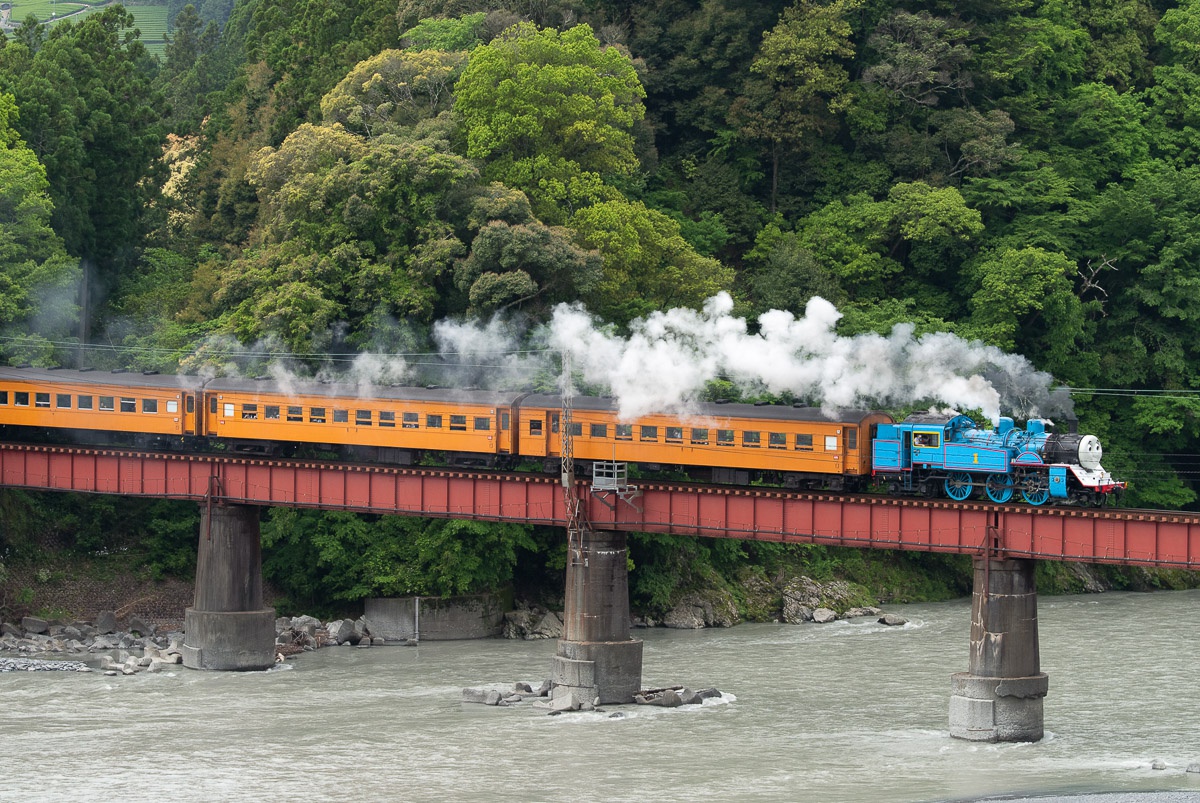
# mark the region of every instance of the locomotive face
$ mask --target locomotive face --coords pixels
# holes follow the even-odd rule
[[[1086,435],[1080,440],[1078,452],[1078,457],[1079,465],[1085,469],[1094,470],[1099,469],[1103,452],[1101,444],[1098,438],[1093,435]]]

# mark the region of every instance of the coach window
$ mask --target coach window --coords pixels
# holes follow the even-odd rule
[[[857,449],[857,429],[854,427],[847,427],[845,430],[846,444],[847,450],[852,450]]]
[[[487,417],[474,417],[474,431],[490,431],[491,418]]]
[[[771,432],[769,435],[769,448],[776,449],[786,449],[787,445],[787,440],[786,433],[781,433]]]
[[[615,427],[615,436],[616,440],[627,441],[631,441],[633,436],[632,429],[633,429],[632,425],[626,424],[617,424]]]
[[[115,411],[115,399],[111,396],[99,396],[99,411]]]
[[[29,407],[29,392],[14,392],[14,404],[17,406]]]
[[[465,431],[467,428],[467,415],[451,415],[449,429],[453,431]]]
[[[716,440],[718,446],[731,446],[735,444],[735,437],[734,430],[726,429],[718,429]]]
[[[326,423],[326,408],[322,407],[310,407],[309,412],[309,423]]]
[[[570,435],[574,437],[582,437],[582,422],[572,422],[570,425]]]
[[[92,410],[94,400],[92,396],[88,395],[80,395],[76,397],[76,405],[78,410]]]
[[[71,409],[71,394],[56,394],[56,408],[63,409]]]
[[[683,427],[665,427],[665,438],[668,443],[681,443],[683,439]]]
[[[39,407],[50,408],[50,393],[35,393],[35,406]]]
[[[595,438],[607,438],[607,424],[591,424],[589,431],[590,437]]]
[[[349,419],[348,414],[348,410],[342,409],[335,409],[333,412],[333,419],[334,423],[348,423]]]
[[[135,398],[129,397],[120,397],[120,412],[125,413],[135,413],[137,407]],[[232,415],[232,405],[230,405],[229,415]]]
[[[280,407],[277,405],[266,405],[264,408],[264,420],[280,420]],[[170,408],[171,402],[168,402],[168,412],[173,412]]]
[[[154,399],[142,399],[142,413],[158,413],[158,400]]]
[[[543,433],[543,422],[539,419],[531,419],[529,422],[529,434],[532,436],[541,436]]]
[[[432,429],[440,429],[443,425],[443,416],[439,414],[430,414],[426,416],[426,427]]]
[[[640,426],[640,440],[644,442],[656,442],[658,439],[658,426]]]
[[[241,416],[243,420],[258,420],[258,408],[257,404],[243,404]]]
[[[371,426],[373,418],[371,410],[356,410],[355,424],[359,426]]]
[[[388,427],[395,428],[395,411],[380,411],[379,418],[379,426],[384,427]]]
[[[709,428],[697,428],[693,427],[691,430],[690,440],[693,445],[708,445],[709,441]]]
[[[9,396],[8,391],[0,391],[0,405],[7,405],[9,402]]]
[[[287,415],[286,420],[289,422],[303,422],[303,410],[302,406],[287,406]]]
[[[758,431],[745,431],[743,434],[743,446],[749,448],[759,448],[761,443],[761,433]]]
[[[813,436],[810,434],[797,434],[794,441],[795,449],[799,451],[813,451]]]
[[[825,451],[838,451],[838,440],[836,436],[825,436]]]
[[[232,403],[223,403],[223,416],[226,418],[233,418],[235,413],[235,405]]]
[[[413,412],[405,412],[402,416],[402,428],[409,429],[414,429],[419,428],[419,413]]]
[[[169,414],[174,414],[178,412],[178,400],[168,400],[166,403],[166,412]],[[276,407],[276,419],[278,416],[278,410]]]

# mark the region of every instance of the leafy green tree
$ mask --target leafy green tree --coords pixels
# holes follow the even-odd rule
[[[434,314],[440,280],[449,281],[454,262],[467,251],[455,233],[477,188],[477,174],[472,164],[451,152],[439,123],[432,121],[429,126],[418,126],[407,139],[392,134],[365,140],[339,126],[302,125],[278,148],[259,151],[246,175],[258,190],[261,206],[255,246],[223,269],[216,301],[227,314],[225,325],[247,341],[273,332],[298,353],[327,348],[334,323],[346,322],[353,342],[378,315],[429,321]]]
[[[401,40],[406,48],[419,50],[468,51],[473,49],[484,42],[485,21],[488,15],[484,12],[478,12],[451,19],[441,18],[424,18],[416,25],[401,34]]]
[[[163,143],[161,99],[152,88],[152,76],[144,47],[138,40],[133,17],[117,5],[73,23],[65,20],[54,26],[36,52],[16,43],[0,50],[0,86],[13,95],[21,112],[16,128],[45,168],[54,209],[51,222],[72,256],[86,258],[96,264],[100,281],[99,296],[112,287],[119,272],[131,264],[148,226],[159,177],[156,167]]]
[[[326,125],[340,123],[352,132],[371,137],[413,125],[419,120],[434,117],[451,106],[453,85],[466,61],[466,54],[432,49],[414,51],[386,50],[359,63],[321,100],[323,121]]]
[[[493,220],[479,230],[472,242],[470,253],[456,269],[455,281],[460,290],[468,294],[470,305],[468,313],[481,315],[515,307],[530,311],[544,310],[555,304],[588,296],[597,286],[602,276],[600,255],[581,249],[570,241],[571,231],[549,227],[534,221],[513,226],[501,220]]]
[[[1092,379],[1095,366],[1081,365],[1081,351],[1087,345],[1085,307],[1075,292],[1074,280],[1077,270],[1076,263],[1064,255],[1030,247],[1022,249],[1004,248],[975,262],[971,271],[979,287],[971,299],[971,332],[990,344],[1009,351],[1038,355],[1040,366],[1066,380],[1082,382]]]
[[[562,33],[523,22],[475,51],[455,88],[455,109],[464,122],[468,156],[482,162],[484,176],[522,190],[530,197],[537,218],[550,225],[564,224],[572,212],[596,201],[620,196],[604,183],[637,170],[632,129],[644,115],[644,92],[630,58],[614,47],[602,48],[589,26],[579,25]]]
[[[642,203],[621,200],[602,202],[578,211],[569,224],[577,233],[577,240],[583,247],[597,250],[604,259],[603,278],[594,294],[585,297],[591,308],[606,317],[624,322],[654,310],[678,306],[698,306],[707,298],[731,286],[734,272],[715,259],[701,256],[681,235],[679,225],[667,215],[649,208]]]
[[[21,323],[26,332],[32,322],[48,337],[62,333],[73,320],[74,305],[74,284],[78,277],[78,261],[68,258],[62,241],[51,228],[52,205],[45,170],[14,128],[19,115],[14,98],[8,94],[0,94],[0,327],[11,333],[13,324]],[[47,328],[49,312],[61,315],[57,327]]]
[[[376,517],[275,508],[262,528],[264,578],[283,590],[292,606],[334,605],[376,596],[427,595],[449,596],[502,589],[512,582],[513,570],[522,551],[535,548],[527,526],[456,520],[433,520],[392,516]]]
[[[775,211],[779,182],[779,171],[784,148],[793,149],[803,145],[807,139],[831,129],[836,123],[834,115],[849,104],[847,62],[855,53],[849,16],[861,5],[861,0],[837,0],[824,4],[809,0],[799,0],[781,15],[778,24],[766,34],[750,70],[763,80],[751,83],[731,109],[731,117],[746,136],[770,143],[772,168],[771,211]]]

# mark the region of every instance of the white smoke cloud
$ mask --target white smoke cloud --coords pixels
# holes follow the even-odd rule
[[[623,419],[664,411],[685,413],[711,379],[726,378],[747,391],[787,392],[816,402],[828,413],[859,406],[890,406],[932,401],[960,409],[980,408],[994,422],[1004,409],[1022,416],[1045,414],[1054,401],[1049,391],[1053,378],[1037,370],[1023,357],[944,332],[916,336],[912,324],[900,324],[886,337],[874,333],[842,338],[834,329],[841,315],[826,299],[811,298],[802,317],[775,309],[759,317],[757,332],[752,332],[746,320],[732,315],[733,300],[725,292],[709,299],[701,310],[681,309],[657,312],[632,323],[627,338],[601,325],[579,305],[558,306],[549,328],[549,345],[565,353],[586,382],[611,388]]]
[[[821,407],[828,414],[859,407],[890,407],[929,403],[956,409],[979,409],[994,422],[1003,413],[1023,418],[1072,412],[1067,390],[1051,391],[1053,377],[1035,369],[1026,358],[948,333],[916,334],[913,324],[897,324],[887,336],[871,333],[844,338],[834,329],[842,314],[828,301],[814,296],[799,317],[788,311],[772,310],[759,317],[756,327],[733,314],[733,298],[723,292],[709,299],[700,310],[681,308],[657,312],[631,323],[626,336],[595,318],[580,304],[558,305],[550,322],[529,335],[522,324],[496,317],[486,322],[442,321],[434,325],[433,338],[439,351],[436,367],[410,362],[402,355],[370,352],[357,355],[348,373],[326,365],[317,378],[353,390],[361,397],[370,396],[376,386],[430,381],[450,387],[527,388],[536,377],[560,376],[559,355],[565,355],[575,373],[588,385],[612,394],[625,421],[660,411],[688,415],[711,380],[726,379],[748,393],[790,394]],[[215,339],[203,350],[205,369],[222,362],[220,373],[230,375],[262,373],[262,356],[273,355],[267,372],[288,391],[303,380],[294,361],[278,358],[278,342],[261,342],[248,348]]]

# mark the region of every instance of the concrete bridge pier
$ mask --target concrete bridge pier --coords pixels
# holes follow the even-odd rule
[[[994,559],[978,556],[974,560],[974,583],[971,626],[969,672],[953,674],[949,716],[951,736],[972,741],[998,742],[1039,741],[1044,735],[1043,700],[1048,690],[1048,676],[1040,671],[1035,572],[1035,561],[1026,559]]]
[[[552,669],[552,706],[559,709],[590,708],[597,699],[601,704],[630,703],[641,685],[643,642],[630,637],[630,617],[626,536],[623,532],[581,530],[569,532],[563,638],[559,642]]]
[[[274,626],[275,610],[263,606],[259,507],[238,505],[203,505],[201,519],[194,605],[185,610],[183,656],[183,665],[195,669],[235,671],[267,669],[275,664]]]

